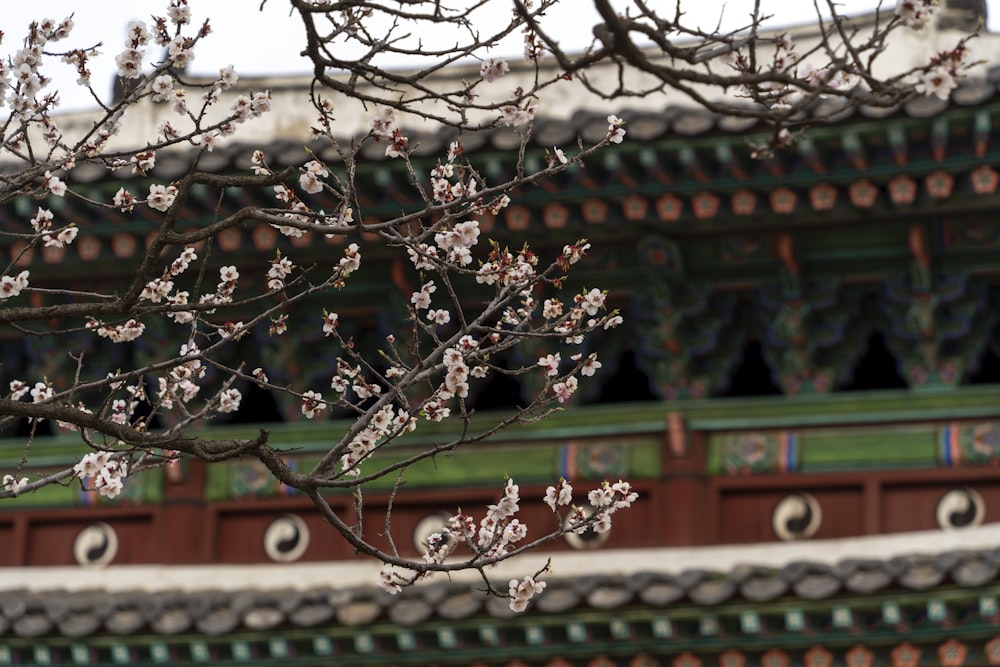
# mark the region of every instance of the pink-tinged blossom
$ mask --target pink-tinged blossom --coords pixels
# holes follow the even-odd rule
[[[221,135],[216,132],[207,132],[197,137],[197,143],[207,150],[208,152],[212,152],[221,142]]]
[[[154,168],[155,164],[155,152],[151,150],[146,150],[135,154],[131,160],[133,167],[133,173],[140,173],[144,175]]]
[[[17,276],[6,276],[0,277],[0,301],[18,296],[29,284],[28,280],[29,272],[26,270],[20,272]]]
[[[30,222],[35,232],[41,232],[51,228],[51,224],[54,218],[53,214],[50,210],[40,207],[37,211],[35,216],[30,221]]]
[[[240,392],[235,388],[231,388],[224,391],[220,396],[219,412],[226,413],[236,412],[239,408],[242,396]]]
[[[589,492],[588,496],[588,500],[593,507],[600,508],[610,506],[614,499],[614,493],[606,481],[602,486]]]
[[[135,197],[133,195],[123,188],[119,188],[114,197],[113,201],[115,206],[121,210],[122,212],[129,213],[133,211],[136,201]]]
[[[140,337],[144,331],[145,325],[135,319],[131,319],[123,324],[113,326],[109,326],[96,320],[92,320],[87,323],[87,328],[94,329],[99,336],[106,338],[115,343],[121,343],[130,342]]]
[[[339,263],[339,267],[345,277],[349,275],[360,268],[361,254],[359,250],[359,246],[355,243],[351,243],[344,251],[344,256]]]
[[[11,492],[16,496],[28,485],[28,478],[24,477],[17,479],[13,476],[9,474],[5,474],[2,480],[4,490]]]
[[[938,10],[938,0],[898,0],[895,10],[896,16],[900,18],[906,26],[918,30],[924,27],[930,20]]]
[[[570,376],[564,382],[558,382],[553,385],[553,392],[559,403],[564,403],[572,397],[578,387],[578,380],[574,377]]]
[[[44,175],[45,186],[51,194],[58,197],[62,197],[65,195],[67,188],[64,182],[58,177],[46,171]]]
[[[320,393],[312,391],[306,391],[302,397],[301,411],[307,418],[312,419],[321,413],[326,407],[326,403],[324,403]]]
[[[589,316],[594,316],[604,305],[606,296],[604,292],[595,288],[584,294],[579,295],[576,300],[577,302]]]
[[[948,101],[951,92],[958,84],[950,72],[945,67],[934,67],[923,73],[915,87],[916,91],[929,96],[933,95],[942,100]]]
[[[393,158],[403,157],[407,153],[408,147],[408,138],[403,135],[399,129],[394,129],[389,138],[389,142],[386,148],[385,153],[386,157]]]
[[[10,400],[18,401],[26,395],[30,389],[28,385],[22,381],[18,380],[14,380],[9,383],[9,388],[11,392]]]
[[[395,112],[393,108],[389,107],[382,107],[377,110],[372,122],[371,127],[372,135],[378,138],[387,138],[391,135],[395,125]]]
[[[391,565],[385,565],[380,571],[377,583],[378,587],[387,592],[394,595],[399,593],[402,589],[398,576]]]
[[[329,171],[320,163],[314,160],[306,164],[304,170],[301,174],[299,180],[300,185],[305,192],[312,194],[316,194],[323,191],[323,184],[322,180],[329,175]]]
[[[190,23],[191,17],[190,8],[187,4],[186,0],[172,0],[171,4],[167,7],[167,12],[171,22],[177,25],[184,25]]]
[[[416,310],[423,310],[429,308],[431,301],[431,296],[437,289],[433,281],[429,281],[423,285],[419,291],[415,292],[411,295],[410,303],[413,304]]]
[[[238,76],[233,66],[231,65],[219,70],[220,77],[218,82],[220,87],[224,90],[234,86],[238,80]]]
[[[546,375],[550,376],[554,376],[558,374],[558,369],[561,359],[559,353],[552,353],[538,359],[537,365],[546,370]]]
[[[546,582],[536,580],[531,576],[526,576],[520,581],[513,579],[510,580],[508,593],[510,597],[509,608],[515,612],[523,612],[527,607],[530,600],[544,590],[546,586]]]
[[[484,59],[481,65],[481,77],[486,83],[491,83],[498,79],[509,71],[509,66],[506,60],[502,58],[491,58]]]
[[[605,533],[611,530],[611,516],[607,513],[599,513],[595,522],[591,525],[595,533]]]
[[[323,324],[322,330],[323,330],[325,337],[330,335],[337,329],[339,316],[336,312],[328,312],[324,311]]]
[[[427,319],[440,326],[442,326],[449,323],[451,319],[450,312],[445,309],[429,309],[426,314]]]
[[[597,353],[593,353],[582,363],[580,370],[581,375],[589,377],[594,376],[597,370],[599,370],[602,366],[601,362],[597,361]],[[582,358],[582,354],[577,354],[570,357],[574,361],[578,361]]]
[[[124,480],[128,474],[128,463],[123,459],[112,458],[111,453],[104,451],[90,452],[82,458],[74,467],[74,471],[77,477],[84,481],[91,480],[91,487],[97,490],[100,495],[110,498],[115,498],[121,493],[124,487]]]
[[[76,226],[72,225],[64,228],[54,235],[48,234],[43,235],[44,246],[49,247],[62,248],[66,245],[70,245],[76,239],[79,230]]]
[[[174,96],[173,82],[173,78],[169,75],[164,74],[156,77],[153,82],[151,89],[153,93],[153,100],[157,102],[168,102],[172,100]]]
[[[141,50],[129,48],[118,54],[115,59],[118,75],[123,78],[138,78],[141,74],[143,53]]]
[[[527,124],[534,119],[535,111],[534,107],[527,104],[523,107],[512,105],[508,105],[501,108],[501,115],[499,119],[499,124],[505,126],[515,127]]]
[[[180,69],[185,68],[190,62],[194,60],[194,52],[189,48],[191,40],[181,35],[177,35],[166,45],[169,58],[173,61],[174,66]]]
[[[626,133],[623,127],[625,121],[613,114],[612,114],[607,117],[607,122],[609,123],[608,136],[609,142],[618,144],[622,142]]]
[[[149,189],[149,195],[147,199],[147,204],[152,208],[164,212],[166,212],[173,203],[177,193],[177,188],[172,185],[166,186],[158,184],[152,184]]]
[[[572,495],[573,491],[572,486],[567,480],[561,479],[557,485],[547,487],[543,501],[555,512],[558,507],[571,505],[572,501]]]

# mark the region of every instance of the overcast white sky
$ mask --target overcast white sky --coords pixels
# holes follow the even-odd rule
[[[302,46],[301,30],[283,0],[268,0],[262,12],[258,10],[260,0],[191,0],[193,17],[197,23],[210,17],[214,31],[198,51],[192,69],[193,73],[214,74],[222,67],[233,63],[239,75],[295,73],[308,72],[305,62],[297,56]],[[121,51],[125,26],[132,19],[148,20],[151,14],[163,15],[168,0],[101,0],[90,3],[77,0],[35,0],[31,2],[6,0],[0,13],[0,28],[5,34],[0,53],[6,54],[18,47],[28,24],[33,20],[48,18],[59,20],[74,13],[75,28],[71,46],[83,46],[103,42],[103,55],[92,67],[94,84],[102,95],[110,91],[115,55]],[[561,9],[550,13],[546,22],[568,48],[581,48],[590,42],[591,28],[596,20],[590,3],[583,0],[563,0]],[[710,29],[724,10],[724,26],[737,27],[748,15],[753,0],[684,0],[684,8],[693,22]],[[775,16],[775,25],[799,25],[813,18],[813,3],[806,0],[764,0],[766,9]],[[54,86],[61,93],[63,111],[90,106],[86,95],[73,83],[76,78],[69,69],[48,66],[47,73],[56,79]],[[843,14],[861,13],[876,8],[878,0],[843,0]],[[1000,30],[1000,0],[989,0],[991,30]],[[496,0],[498,19],[505,19],[511,5],[507,0]],[[520,44],[515,40],[496,55],[518,56]],[[895,0],[885,0],[883,5],[892,8]],[[452,0],[457,7],[469,0]],[[442,33],[437,39],[447,39],[447,33]],[[436,39],[433,34],[423,39]]]

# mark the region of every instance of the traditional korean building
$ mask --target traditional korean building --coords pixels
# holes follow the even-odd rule
[[[493,573],[499,583],[553,560],[548,588],[525,614],[512,615],[505,600],[485,596],[474,577],[434,578],[393,598],[374,587],[376,567],[356,557],[303,498],[279,486],[252,461],[210,465],[190,460],[130,480],[123,496],[112,503],[76,486],[50,488],[0,505],[0,664],[457,665],[500,667],[957,667],[1000,663],[1000,196],[1000,96],[997,71],[982,69],[945,100],[919,96],[894,109],[818,106],[817,118],[835,114],[770,159],[751,161],[747,145],[767,130],[755,122],[647,100],[621,111],[630,139],[552,181],[518,192],[513,206],[483,225],[501,242],[529,242],[542,252],[583,236],[595,249],[573,280],[605,288],[630,325],[591,343],[606,366],[563,413],[410,470],[392,511],[395,544],[412,557],[444,514],[492,502],[504,473],[519,481],[529,526],[553,521],[541,499],[546,485],[563,476],[582,488],[606,478],[629,478],[641,497],[607,535],[579,535]],[[124,279],[157,218],[94,213],[67,198],[58,214],[79,224],[81,237],[67,249],[46,249],[31,274],[40,284],[83,273],[109,285]],[[338,312],[361,346],[374,344],[399,320],[413,277],[373,247]],[[294,464],[308,466],[347,425],[342,421],[297,422],[298,409],[246,389],[243,408],[231,423],[204,426],[212,435],[253,433],[263,422]],[[338,240],[284,237],[268,226],[230,229],[217,239],[218,262],[240,264],[291,244],[302,261],[329,256]],[[277,382],[323,378],[330,363],[308,337],[291,347],[261,334],[234,354],[255,358]],[[357,171],[362,210],[376,220],[416,204],[405,171],[375,155]],[[578,110],[569,117],[539,116],[528,150],[528,166],[541,165],[547,148],[604,137],[606,112]],[[63,357],[47,343],[2,331],[0,379],[65,376]],[[511,170],[509,129],[462,137],[489,177],[499,181]],[[178,346],[167,331],[149,331],[132,349],[79,342],[112,368]],[[28,473],[71,465],[79,448],[73,436],[58,432],[35,439]],[[472,397],[483,418],[517,401],[525,387],[493,383]],[[202,167],[239,172],[248,167],[246,146],[232,145],[203,156]],[[418,166],[430,167],[453,137],[438,132],[412,137]],[[267,150],[276,165],[302,163],[302,142],[276,137]],[[122,184],[81,168],[72,183],[103,198]],[[389,503],[389,486],[374,486],[365,497],[370,526]],[[0,440],[0,461],[19,461],[25,440],[14,433]],[[270,203],[262,192],[230,192],[221,208]],[[157,180],[183,173],[184,154],[158,160]],[[409,446],[416,447],[448,433],[446,424],[418,429]],[[15,202],[0,213],[0,221],[24,218],[27,203]],[[202,216],[213,216],[219,201],[205,192]],[[1000,53],[991,35],[981,49]]]

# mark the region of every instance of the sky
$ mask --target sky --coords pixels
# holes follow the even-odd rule
[[[198,23],[207,18],[211,19],[213,33],[198,50],[191,71],[195,74],[216,74],[221,67],[233,65],[241,76],[269,74],[305,74],[308,70],[306,62],[297,55],[303,44],[302,32],[284,0],[268,0],[259,11],[260,0],[190,0],[194,21]],[[5,2],[0,18],[0,28],[5,34],[0,50],[5,56],[18,47],[29,23],[42,18],[59,20],[74,13],[75,30],[68,44],[73,47],[103,43],[102,55],[92,66],[94,84],[100,94],[109,94],[115,68],[114,57],[122,49],[125,26],[133,19],[149,20],[151,14],[163,15],[168,0],[103,0],[89,4],[78,0],[35,0],[31,2]],[[582,0],[563,0],[561,8],[548,13],[545,25],[558,26],[552,31],[568,49],[583,48],[589,43],[596,16],[589,3]],[[724,26],[734,27],[745,20],[752,6],[752,0],[705,1],[685,0],[683,7],[691,22],[705,28],[715,26],[722,12]],[[813,3],[806,0],[764,0],[765,11],[774,15],[773,25],[797,25],[814,19]],[[54,86],[60,93],[63,110],[75,110],[92,106],[88,95],[73,83],[76,77],[69,67],[49,67],[48,75],[55,79]],[[877,7],[877,0],[843,0],[843,14],[863,13]],[[1000,31],[1000,0],[990,0],[990,29]],[[521,46],[516,39],[491,55],[518,56]],[[506,20],[512,4],[507,0],[495,0],[497,20]],[[426,40],[447,40],[447,33],[420,36]],[[455,5],[468,4],[470,0],[451,0]],[[884,5],[891,8],[894,0],[885,0]]]

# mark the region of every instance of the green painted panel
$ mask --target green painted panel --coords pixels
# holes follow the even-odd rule
[[[801,469],[805,472],[874,468],[932,467],[937,465],[937,428],[934,424],[903,427],[892,426],[871,428],[847,428],[839,430],[803,431],[802,436]]]
[[[841,470],[935,467],[938,463],[938,426],[934,424],[867,427],[846,427],[838,429],[799,429],[793,432],[768,430],[714,433],[710,434],[707,469],[710,474],[727,474],[836,471]]]
[[[464,486],[501,486],[505,475],[521,483],[550,483],[562,477],[574,480],[641,479],[657,476],[660,468],[660,438],[606,438],[520,443],[470,444],[454,452],[446,452],[411,465],[403,474],[407,488],[433,488]],[[212,501],[246,496],[273,496],[287,494],[289,490],[278,486],[259,462],[249,460],[208,467],[207,499]],[[377,455],[362,465],[362,472],[370,474],[414,450],[400,449]],[[373,491],[390,489],[396,483],[396,472],[367,484],[365,488]],[[306,470],[319,460],[316,454],[289,457],[296,470]]]

